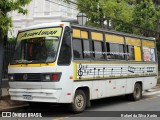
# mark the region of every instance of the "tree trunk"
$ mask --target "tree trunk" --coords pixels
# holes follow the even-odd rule
[[[2,33],[2,31],[0,28],[0,100],[2,96],[2,83],[3,69],[3,65],[4,51],[4,37]]]

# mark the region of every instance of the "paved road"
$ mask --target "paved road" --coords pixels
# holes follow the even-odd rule
[[[160,118],[156,118],[156,117],[159,113],[160,116],[160,88],[156,89],[153,89],[147,92],[145,92],[144,91],[142,100],[134,102],[133,102],[126,100],[124,96],[108,98],[99,100],[92,101],[92,107],[88,109],[84,112],[79,114],[72,114],[67,111],[66,106],[62,105],[56,105],[39,107],[36,109],[32,109],[28,108],[24,110],[19,110],[15,112],[24,113],[28,112],[30,113],[34,113],[34,112],[38,113],[42,113],[43,118],[36,118],[33,119],[35,120],[44,120],[42,119],[49,120],[95,120],[99,119],[106,120],[122,120],[127,119],[123,117],[130,117],[130,119],[128,120],[132,120],[136,119],[137,120],[137,118],[134,118],[133,119],[133,114],[135,114],[135,117],[137,116],[143,120],[159,120]],[[0,118],[0,120],[28,120],[29,118],[20,118],[19,119],[15,118]],[[117,117],[115,118],[111,116],[113,116],[124,116],[122,117]],[[147,113],[148,115],[149,113],[150,117],[148,117]],[[142,112],[144,111],[149,111],[147,112]],[[99,116],[104,116],[102,117],[97,117]],[[110,117],[105,117],[105,116],[109,116]],[[30,119],[32,120],[33,118],[30,118]],[[48,117],[46,118],[43,117]]]

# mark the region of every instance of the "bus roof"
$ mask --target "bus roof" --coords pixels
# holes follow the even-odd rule
[[[87,29],[91,30],[96,31],[104,32],[112,34],[126,36],[127,37],[138,38],[142,39],[151,40],[155,41],[156,39],[153,37],[148,37],[137,35],[127,33],[119,32],[112,30],[105,29],[93,27],[87,26],[83,26],[76,24],[72,24],[71,26],[83,29]]]
[[[71,24],[72,27],[75,27],[83,29],[88,29],[94,31],[99,31],[108,33],[113,34],[120,35],[128,37],[138,38],[143,39],[150,40],[155,40],[153,41],[157,40],[153,37],[146,37],[137,35],[131,34],[120,32],[115,31],[111,30],[104,29],[100,28],[98,28],[87,26],[83,26],[76,24]],[[24,31],[32,29],[44,28],[44,27],[48,28],[46,27],[60,26],[60,24],[64,24],[64,26],[70,26],[70,22],[54,22],[50,23],[43,23],[35,25],[30,26],[20,30],[21,32]]]

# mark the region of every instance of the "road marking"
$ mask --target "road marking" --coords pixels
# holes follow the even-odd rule
[[[160,93],[160,91],[156,91],[157,92],[146,93],[142,95],[148,96],[146,95],[152,95]]]
[[[132,104],[142,102],[145,100],[138,100],[140,101],[130,102],[127,104]]]
[[[63,120],[69,118],[69,116],[65,117],[54,118],[53,120]]]
[[[63,120],[77,115],[81,114],[83,113],[78,113],[80,114],[75,114],[64,117],[61,117],[53,118],[53,120]]]
[[[70,116],[56,118],[52,119],[53,120],[63,120],[71,117],[74,116],[76,117],[76,115],[80,115],[84,113],[77,113],[79,114],[68,115]]]
[[[158,97],[153,96],[155,97],[148,98],[145,100],[151,100],[156,98]]]
[[[147,92],[150,92],[157,91],[157,89],[151,89],[147,90]]]
[[[159,97],[155,96],[154,97],[148,98],[141,100],[133,102],[129,102],[128,104],[132,104],[141,102],[145,101],[152,100]],[[160,95],[159,94],[159,96],[160,96]]]

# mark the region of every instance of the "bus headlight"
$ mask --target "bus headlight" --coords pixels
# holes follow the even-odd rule
[[[13,75],[9,75],[9,80],[13,81],[14,80],[14,76]]]
[[[50,77],[51,79],[50,75],[45,75],[44,79],[45,77],[45,81],[50,81]]]

